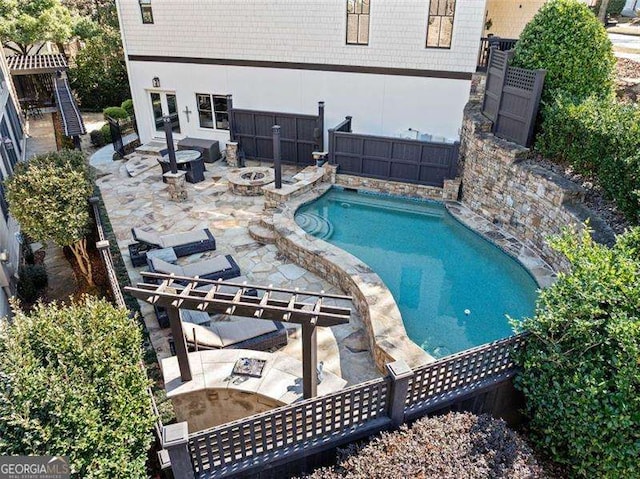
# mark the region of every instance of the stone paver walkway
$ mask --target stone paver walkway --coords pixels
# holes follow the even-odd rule
[[[194,261],[212,254],[231,254],[239,264],[242,273],[250,283],[297,288],[304,290],[343,293],[327,281],[290,262],[279,253],[275,245],[262,245],[249,236],[248,229],[249,222],[259,218],[263,211],[264,200],[262,196],[247,197],[234,195],[228,191],[226,176],[230,169],[222,162],[206,165],[205,181],[198,184],[188,184],[189,199],[183,203],[169,202],[166,186],[161,180],[161,170],[154,157],[147,157],[154,167],[134,177],[128,175],[123,161],[98,164],[99,177],[96,182],[100,189],[121,251],[133,283],[140,281],[140,268],[136,269],[130,264],[127,246],[132,242],[131,227],[152,227],[161,232],[181,232],[208,227],[216,238],[217,246],[215,253],[206,253],[179,260],[182,262]],[[379,376],[367,347],[361,319],[355,312],[349,324],[330,328],[320,328],[318,335],[318,357],[326,369],[354,384]],[[148,304],[142,304],[142,312],[159,360],[169,355],[168,341],[169,329],[160,329],[152,309]],[[299,330],[293,325],[288,325],[291,339],[282,352],[297,358],[301,357]],[[294,170],[287,170],[284,175],[296,174]]]
[[[69,302],[69,297],[73,295],[77,289],[77,281],[71,265],[64,254],[63,249],[53,244],[48,244],[45,248],[45,254],[44,263],[48,277],[48,283],[46,291],[46,297],[50,300],[54,300],[64,302]]]

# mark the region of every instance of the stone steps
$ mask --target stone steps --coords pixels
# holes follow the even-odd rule
[[[275,229],[273,221],[273,216],[271,215],[264,215],[260,218],[259,222],[260,226],[271,231],[275,231]]]
[[[268,226],[263,226],[262,220],[258,220],[250,223],[248,229],[249,234],[251,238],[260,243],[265,244],[274,244],[276,240],[276,235],[272,225],[270,229]]]
[[[151,141],[136,148],[135,152],[141,155],[154,156],[161,156],[159,151],[166,149],[166,142],[163,140],[151,140]],[[177,143],[174,142],[175,148],[177,151]]]

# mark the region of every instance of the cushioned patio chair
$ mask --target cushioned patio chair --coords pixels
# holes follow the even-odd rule
[[[185,265],[179,265],[167,262],[159,258],[155,257],[151,258],[149,262],[151,271],[159,273],[174,274],[177,276],[197,277],[210,280],[229,279],[240,276],[240,268],[231,255],[220,255],[213,258],[203,260]],[[187,283],[187,281],[175,281],[179,283]]]
[[[264,351],[273,348],[278,348],[287,345],[287,332],[282,322],[262,320],[247,317],[220,315],[214,320],[205,312],[186,310],[180,310],[182,322],[182,329],[188,346],[193,349],[211,349],[248,349]]]
[[[133,237],[136,242],[129,246],[129,250],[132,263],[136,267],[142,266],[146,264],[146,252],[153,249],[170,248],[172,247],[177,257],[181,257],[216,249],[216,242],[214,237],[208,228],[186,232],[162,235],[154,230],[147,231],[140,228],[132,228],[132,233]]]
[[[149,262],[150,271],[159,273],[172,274],[179,276],[187,276],[191,277],[198,276],[203,279],[216,280],[221,279],[225,280],[240,277],[240,268],[231,255],[226,255],[213,258],[182,266],[166,262],[159,258],[152,258]],[[154,306],[159,325],[163,328],[168,328],[170,325],[168,315],[164,307]],[[176,281],[176,283],[182,284],[186,284],[186,281]],[[148,279],[149,283],[154,280]]]

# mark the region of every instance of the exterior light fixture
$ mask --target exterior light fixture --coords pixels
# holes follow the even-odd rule
[[[154,77],[152,80],[152,84],[154,88],[159,88],[160,86],[160,81],[159,77]]]

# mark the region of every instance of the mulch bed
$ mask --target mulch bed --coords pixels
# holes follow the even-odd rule
[[[620,100],[637,103],[640,99],[640,63],[626,58],[618,58],[616,68],[616,87],[617,95]]]

